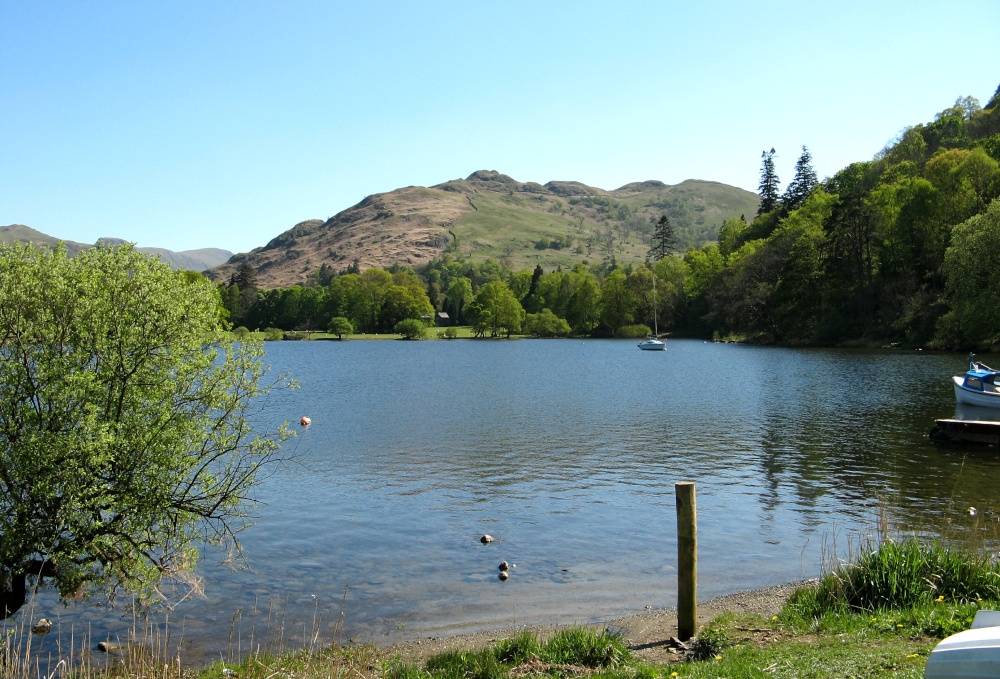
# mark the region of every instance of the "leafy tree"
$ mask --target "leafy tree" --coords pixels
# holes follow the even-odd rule
[[[574,333],[581,334],[590,334],[597,325],[600,319],[600,307],[601,291],[596,279],[591,273],[581,274],[581,280],[571,296],[567,306],[566,319]]]
[[[342,340],[344,335],[348,335],[354,332],[353,326],[347,318],[340,316],[331,318],[327,331],[330,334],[336,335]]]
[[[210,284],[186,281],[166,265],[136,252],[131,245],[88,249],[70,260],[63,249],[44,251],[17,244],[0,247],[0,617],[7,617],[23,606],[28,589],[51,584],[66,598],[88,585],[150,594],[160,579],[192,570],[198,554],[197,545],[207,537],[236,549],[261,468],[273,460],[278,442],[288,434],[284,427],[269,435],[257,436],[247,419],[248,408],[267,391],[261,344],[249,338],[235,345],[218,315],[218,291]]]
[[[718,239],[719,248],[723,257],[727,257],[738,249],[743,243],[743,235],[747,232],[748,226],[744,218],[732,218],[723,223],[719,230]]]
[[[666,215],[662,215],[656,225],[650,243],[649,256],[655,261],[662,259],[672,253],[676,247],[677,240],[674,228],[670,223]]]
[[[802,205],[809,194],[817,184],[817,175],[812,166],[812,157],[806,146],[802,146],[802,153],[796,163],[794,177],[786,189],[781,201],[785,211],[789,212],[796,209]]]
[[[539,337],[563,337],[568,336],[572,333],[570,327],[566,320],[558,317],[550,309],[543,309],[539,314],[528,314],[524,324],[524,330],[526,334],[533,335]]]
[[[490,331],[490,337],[496,337],[503,333],[508,337],[513,333],[520,331],[525,315],[525,311],[509,289],[502,281],[492,281],[482,286],[469,306],[468,312],[477,336],[484,336],[486,331]]]
[[[396,323],[392,331],[401,335],[406,339],[420,339],[425,336],[426,328],[425,324],[417,318],[407,318]]]
[[[390,285],[383,295],[382,306],[379,312],[379,330],[387,332],[394,329],[397,323],[406,319],[420,319],[424,317],[432,318],[434,311],[432,305],[422,287],[416,288],[409,288],[398,285]]]
[[[461,324],[466,305],[474,298],[473,293],[471,279],[464,277],[457,277],[452,279],[447,289],[446,295],[449,309],[451,309],[454,323]]]
[[[758,192],[760,196],[760,202],[757,214],[758,217],[774,210],[779,206],[779,180],[774,165],[775,148],[762,152],[762,167]]]
[[[623,326],[631,324],[635,318],[637,303],[633,292],[627,284],[626,274],[620,270],[615,270],[607,278],[602,289],[600,305],[601,312],[600,316],[601,322],[608,326],[613,333]]]
[[[958,330],[957,336],[942,337],[950,342],[970,342],[983,345],[992,344],[1000,340],[1000,307],[995,303],[1000,295],[1000,278],[996,274],[994,253],[1000,251],[1000,199],[994,199],[985,213],[973,217],[954,228],[950,246],[946,252],[945,265],[948,292],[953,310],[950,318],[941,325],[947,329],[949,320]]]

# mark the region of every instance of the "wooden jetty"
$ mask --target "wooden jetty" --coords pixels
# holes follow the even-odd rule
[[[1000,421],[965,420],[955,419],[938,419],[930,431],[929,436],[932,441],[944,443],[959,444],[990,445],[1000,447]]]

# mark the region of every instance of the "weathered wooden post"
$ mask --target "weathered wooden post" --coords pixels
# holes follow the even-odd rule
[[[695,489],[694,482],[677,482],[675,486],[677,521],[678,563],[678,638],[684,642],[696,634],[697,615],[697,529]]]

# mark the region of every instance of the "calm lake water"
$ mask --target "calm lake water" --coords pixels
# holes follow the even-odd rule
[[[242,536],[251,571],[231,572],[210,548],[202,557],[205,597],[177,603],[169,614],[170,633],[192,653],[217,659],[231,649],[230,633],[247,638],[278,626],[291,644],[318,626],[324,639],[343,610],[341,640],[379,643],[517,624],[597,621],[676,604],[675,482],[697,482],[700,599],[818,576],[824,556],[845,548],[850,538],[873,528],[883,505],[895,530],[961,536],[1000,504],[996,492],[1000,460],[996,453],[934,447],[926,436],[936,417],[992,418],[991,412],[957,412],[949,376],[964,371],[965,355],[921,352],[797,350],[670,340],[666,352],[640,352],[632,341],[522,340],[514,341],[425,341],[288,342],[267,344],[267,359],[276,372],[293,374],[302,388],[278,394],[262,417],[268,422],[313,419],[283,450],[294,458],[260,486],[257,524]],[[30,615],[57,620],[62,630],[83,623],[94,639],[128,633],[130,612],[88,605],[65,608],[41,596]],[[517,565],[507,583],[496,578],[501,559]],[[492,545],[479,544],[484,532],[497,538]],[[965,513],[970,505],[979,509],[978,520]]]

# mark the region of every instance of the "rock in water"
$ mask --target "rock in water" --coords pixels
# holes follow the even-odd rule
[[[494,541],[493,537],[487,534],[485,534],[480,538],[480,542],[485,545],[490,543]]]

